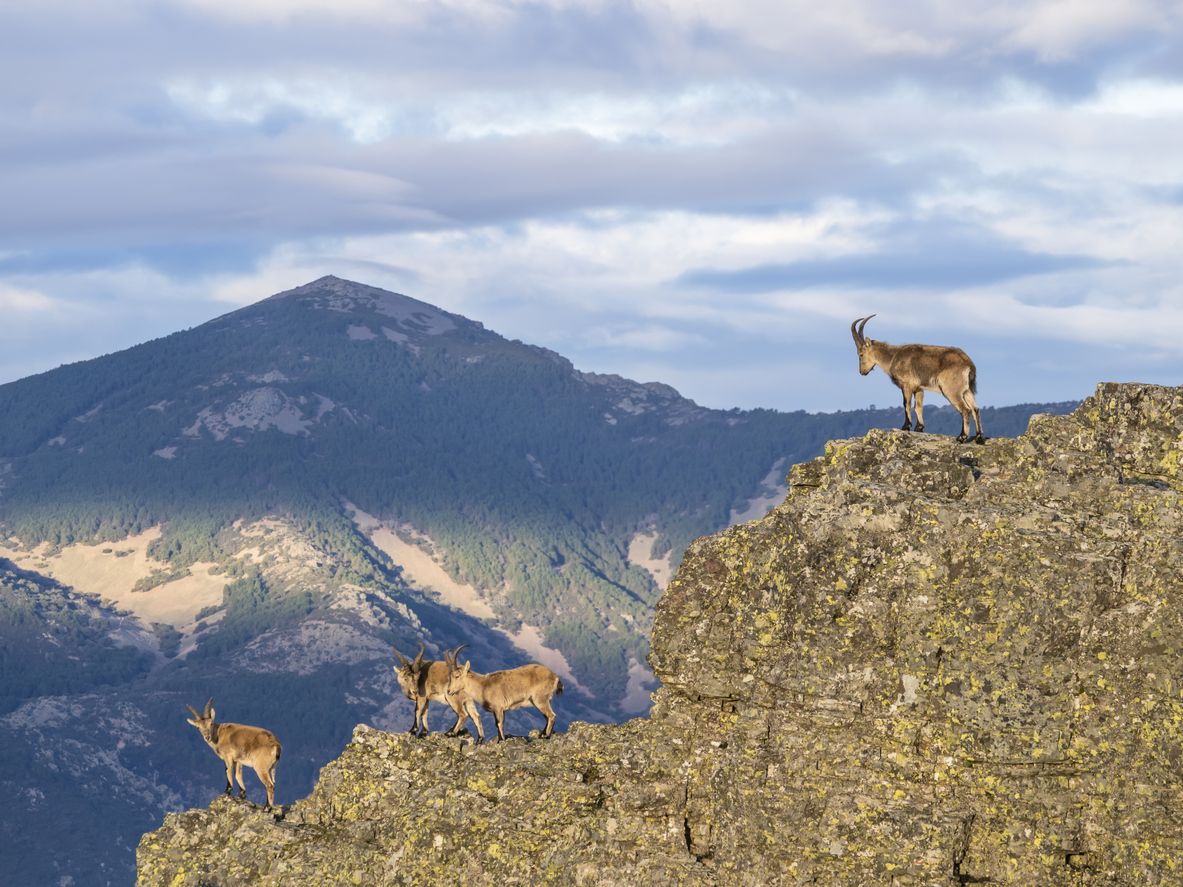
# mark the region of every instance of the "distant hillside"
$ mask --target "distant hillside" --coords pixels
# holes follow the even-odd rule
[[[509,629],[528,623],[565,655],[580,680],[606,698],[624,693],[630,661],[643,661],[656,587],[649,572],[628,560],[629,542],[642,532],[655,535],[654,554],[680,553],[692,538],[726,525],[733,510],[742,510],[770,469],[811,455],[827,438],[860,431],[884,416],[850,413],[825,416],[702,409],[667,386],[579,372],[556,353],[501,338],[472,321],[403,296],[329,277],[164,339],[0,387],[0,454],[6,466],[0,521],[22,544],[114,541],[161,525],[150,552],[178,572],[199,561],[220,562],[235,550],[220,532],[233,523],[280,513],[328,538],[346,575],[364,585],[382,574],[386,562],[350,519],[347,502],[414,537],[430,539],[449,574],[473,587]],[[1019,432],[1031,408],[987,413],[987,426],[994,435]]]
[[[783,496],[787,466],[818,454],[826,440],[899,424],[899,409],[820,414],[706,410],[664,385],[578,371],[560,355],[499,336],[473,321],[394,293],[326,276],[190,330],[0,387],[0,565],[9,570],[0,603],[0,648],[29,651],[6,659],[0,696],[0,785],[19,801],[0,820],[0,831],[31,884],[69,876],[79,883],[125,882],[135,836],[164,810],[199,802],[218,785],[218,764],[183,719],[183,707],[214,695],[225,718],[268,725],[286,742],[278,783],[281,802],[307,791],[320,766],[340,749],[358,720],[404,730],[411,710],[392,685],[390,644],[411,654],[422,637],[430,654],[467,642],[476,667],[493,668],[536,659],[560,671],[571,690],[559,708],[561,717],[613,721],[647,710],[654,680],[645,663],[654,607],[666,577],[692,539],[764,513]],[[990,435],[1016,435],[1034,412],[1065,412],[1071,403],[982,410]],[[46,854],[52,820],[90,810],[87,828]],[[960,423],[948,408],[926,411],[929,429],[947,432]],[[511,729],[530,729],[530,715],[513,714]],[[51,640],[27,638],[32,626]]]

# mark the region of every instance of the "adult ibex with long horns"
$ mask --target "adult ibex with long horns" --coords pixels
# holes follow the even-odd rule
[[[275,780],[275,769],[281,754],[281,745],[274,734],[263,728],[233,723],[216,723],[212,697],[206,704],[202,714],[191,706],[186,706],[193,717],[186,720],[198,730],[205,741],[224,763],[226,770],[226,783],[224,794],[229,794],[232,788],[231,775],[235,776],[240,788],[239,799],[246,798],[246,792],[242,770],[244,764],[255,770],[267,793],[267,804],[264,810],[271,810],[274,804]]]
[[[404,695],[415,703],[414,721],[408,732],[422,737],[428,733],[428,721],[427,714],[430,700],[451,706],[458,719],[449,732],[455,732],[466,718],[460,703],[450,699],[447,694],[450,672],[454,664],[454,656],[460,651],[445,651],[445,661],[424,661],[425,645],[421,643],[419,651],[414,660],[409,660],[394,648],[394,653],[400,664],[394,667],[397,680]]]
[[[953,347],[910,344],[895,346],[865,337],[862,330],[874,315],[854,320],[850,330],[858,351],[860,373],[865,376],[878,364],[902,391],[905,417],[902,430],[912,431],[911,404],[914,398],[917,423],[914,430],[924,431],[923,398],[925,390],[940,392],[962,416],[962,430],[957,440],[961,442],[968,440],[969,420],[972,413],[976,429],[975,443],[985,443],[979,410],[976,401],[976,366],[962,349]]]

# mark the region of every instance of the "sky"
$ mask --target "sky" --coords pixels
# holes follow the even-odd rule
[[[328,273],[398,291],[480,321],[504,335],[557,350],[582,369],[668,383],[706,406],[825,410],[896,404],[899,395],[883,373],[859,377],[849,322],[876,312],[865,333],[889,341],[963,346],[976,361],[982,405],[1081,399],[1101,380],[1183,384],[1183,10],[1181,0],[826,0],[412,0],[0,0],[0,383],[167,335]]]

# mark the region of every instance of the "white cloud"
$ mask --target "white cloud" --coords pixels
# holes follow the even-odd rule
[[[1030,5],[1023,16],[1014,22],[1013,29],[1006,43],[1021,48],[1034,50],[1043,60],[1054,62],[1070,59],[1081,51],[1113,40],[1133,31],[1158,29],[1167,24],[1173,3],[1145,0],[1052,0]]]
[[[53,310],[58,307],[54,300],[45,294],[34,289],[11,286],[0,282],[0,310],[12,312],[33,313],[39,313]]]
[[[418,22],[434,14],[451,12],[491,19],[496,17],[508,5],[494,0],[255,0],[245,3],[234,0],[173,0],[174,5],[193,9],[220,18],[236,21],[259,21],[284,24],[303,19],[343,19],[360,23],[371,22],[400,25]]]
[[[1183,339],[1183,287],[1172,294],[1160,296],[1145,304],[1137,305],[1115,297],[1100,297],[1068,305],[1032,304],[1010,295],[989,294],[961,296],[954,299],[956,312],[969,324],[980,324],[996,335],[1026,339],[1057,340],[1089,345],[1177,351],[1179,342]],[[1081,359],[1089,358],[1088,352],[1081,352]]]
[[[374,78],[344,78],[333,72],[314,75],[204,80],[178,79],[166,84],[168,97],[186,112],[221,122],[259,125],[278,115],[293,112],[343,128],[356,143],[372,144],[396,137],[436,137],[456,141],[476,139],[524,137],[562,132],[579,132],[604,142],[661,141],[683,145],[721,145],[763,130],[771,120],[791,116],[795,92],[750,81],[699,82],[671,90],[611,92],[516,88],[499,91],[471,89],[417,96],[413,84]]]

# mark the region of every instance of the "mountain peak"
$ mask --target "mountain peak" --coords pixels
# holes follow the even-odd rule
[[[471,321],[430,304],[399,293],[331,275],[325,275],[304,285],[278,293],[266,301],[297,301],[312,308],[350,314],[376,314],[394,320],[408,332],[429,335],[438,335],[452,330],[462,325],[472,325]]]

